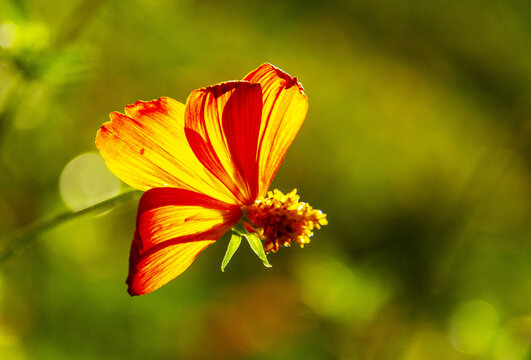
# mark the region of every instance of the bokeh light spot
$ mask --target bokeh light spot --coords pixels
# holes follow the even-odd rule
[[[453,316],[451,322],[450,334],[452,342],[456,349],[466,354],[474,355],[483,353],[487,350],[498,330],[499,320],[499,315],[496,309],[492,305],[485,301],[481,300],[474,300],[462,303]]]
[[[10,48],[12,45],[15,39],[16,27],[16,25],[12,23],[4,23],[0,24],[0,47],[5,48]]]
[[[522,316],[511,320],[499,333],[497,336],[493,346],[493,358],[496,360],[520,360],[529,359],[531,339],[531,316]]]
[[[62,198],[68,207],[75,211],[85,208],[119,194],[120,190],[120,181],[108,170],[102,157],[98,154],[94,152],[87,152],[76,157],[68,163],[61,174],[59,187]]]
[[[372,319],[388,298],[390,289],[382,284],[379,278],[367,270],[348,265],[338,259],[322,255],[324,256],[305,257],[302,263],[297,267],[302,286],[303,298],[306,304],[317,313],[340,322],[364,322]]]

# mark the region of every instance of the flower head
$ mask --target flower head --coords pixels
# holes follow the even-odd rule
[[[254,204],[244,207],[247,213],[247,221],[245,223],[248,230],[256,233],[265,241],[264,246],[266,252],[277,252],[280,246],[290,246],[293,241],[297,243],[302,247],[306,244],[310,242],[310,238],[313,234],[312,230],[315,228],[320,229],[321,225],[327,225],[326,215],[322,211],[313,209],[309,204],[303,202],[299,202],[299,197],[296,193],[296,189],[285,195],[280,191],[276,189],[268,192],[266,197],[257,200]]]
[[[185,105],[166,96],[150,102],[139,101],[126,107],[124,114],[114,112],[110,114],[111,121],[104,124],[97,133],[96,144],[108,167],[114,174],[133,187],[145,191],[139,203],[136,228],[131,249],[129,274],[127,282],[130,295],[146,294],[160,287],[186,270],[200,252],[237,224],[246,213],[246,223],[265,240],[266,250],[276,251],[279,245],[285,245],[295,241],[302,245],[308,242],[313,228],[326,223],[325,215],[303,203],[299,203],[295,193],[288,194],[284,202],[277,191],[266,197],[267,191],[287,151],[303,122],[308,108],[307,98],[298,80],[270,64],[263,64],[240,81],[232,81],[192,91]],[[290,221],[284,225],[275,225],[274,221],[283,221],[281,216],[264,216],[279,203]],[[286,232],[281,236],[268,235],[274,227]]]

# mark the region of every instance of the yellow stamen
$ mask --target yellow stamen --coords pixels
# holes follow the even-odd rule
[[[244,208],[247,218],[244,224],[248,231],[255,232],[265,241],[264,246],[266,252],[276,252],[280,246],[290,246],[293,241],[297,242],[301,247],[310,242],[310,238],[313,234],[312,230],[328,224],[325,214],[321,210],[313,209],[309,204],[299,201],[296,188],[286,195],[277,189],[268,192],[266,196],[257,200],[254,204]]]

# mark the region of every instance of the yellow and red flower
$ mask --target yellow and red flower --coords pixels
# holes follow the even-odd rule
[[[247,231],[255,234],[265,241],[266,251],[277,251],[279,246],[289,246],[293,240],[302,246],[308,242],[314,228],[326,224],[326,215],[299,201],[295,192],[285,195],[277,191],[266,193],[289,147],[303,123],[308,107],[307,97],[297,79],[270,64],[263,64],[240,81],[232,81],[192,91],[185,105],[166,96],[150,102],[139,101],[125,108],[125,114],[114,112],[110,114],[111,121],[104,124],[97,133],[96,144],[111,172],[133,187],[145,191],[139,203],[136,228],[130,254],[130,267],[127,282],[130,295],[145,294],[157,289],[186,270],[200,252],[241,221]]]

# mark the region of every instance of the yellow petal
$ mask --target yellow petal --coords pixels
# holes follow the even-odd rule
[[[142,190],[146,190],[156,187],[175,187],[187,189],[207,194],[217,199],[231,203],[237,203],[236,199],[226,187],[206,170],[196,158],[187,141],[184,131],[184,104],[170,98],[161,98],[157,100],[146,102],[140,101],[126,107],[125,115],[115,112],[110,114],[111,121],[104,124],[98,132],[96,138],[96,144],[108,167],[115,175],[133,187]]]
[[[155,188],[147,191],[142,197],[138,205],[137,224],[137,232],[142,241],[142,249],[148,249],[165,241],[186,236],[200,234],[207,231],[215,234],[220,225],[224,230],[219,236],[229,229],[225,229],[227,224],[235,224],[241,216],[241,210],[239,205],[233,205],[222,202],[203,194],[184,189],[170,188]]]
[[[257,150],[262,111],[262,97],[260,85],[242,81],[233,81],[193,91],[187,100],[185,114],[185,131],[190,145],[200,162],[238,198],[241,204],[252,204],[256,198],[258,190],[258,175]]]
[[[179,275],[188,268],[201,251],[220,237],[239,221],[242,211],[238,205],[231,205],[202,194],[188,190],[172,188],[154,188],[146,192],[142,197],[139,204],[137,219],[137,225],[130,253],[130,267],[127,282],[129,286],[128,291],[131,295],[142,295],[157,289]]]
[[[259,195],[264,197],[288,149],[302,125],[308,109],[308,101],[301,84],[293,77],[271,64],[263,64],[243,78],[249,82],[261,84],[263,97],[263,108],[259,142]]]
[[[128,291],[131,296],[147,294],[161,287],[185,271],[192,263],[200,252],[215,241],[213,240],[202,240],[198,241],[181,243],[167,246],[159,251],[150,253],[140,258],[135,265],[135,272],[131,272],[127,281],[128,285]]]

